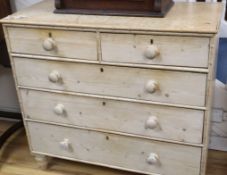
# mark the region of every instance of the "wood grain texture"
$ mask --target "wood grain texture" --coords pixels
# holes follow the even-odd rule
[[[139,175],[139,174],[111,169],[103,167],[74,162],[61,159],[52,159],[48,170],[40,170],[34,158],[31,154],[29,150],[26,136],[24,130],[20,130],[8,141],[6,146],[0,152],[0,173],[3,175],[28,175],[26,174],[41,175],[90,175]],[[227,153],[225,152],[214,151],[210,150],[209,153],[207,166],[208,168],[206,175],[226,175],[227,167]]]
[[[54,56],[73,58],[79,59],[90,60],[97,60],[97,46],[96,41],[97,43],[96,33],[92,32],[82,32],[70,31],[64,32],[60,30],[46,29],[40,29],[18,28],[8,28],[11,52],[37,55]],[[43,44],[48,38],[52,38],[55,43],[54,49],[48,51],[43,48]]]
[[[5,23],[22,24],[29,24],[49,26],[50,24],[53,26],[62,26],[73,27],[88,28],[113,29],[111,30],[119,29],[123,29],[129,31],[135,31],[139,30],[144,31],[151,31],[180,32],[195,33],[193,32],[202,33],[216,33],[219,28],[219,24],[221,17],[221,12],[224,6],[220,3],[207,4],[201,3],[176,3],[170,11],[165,18],[154,18],[146,17],[148,18],[134,17],[122,17],[87,15],[61,15],[53,13],[54,9],[54,0],[46,0],[41,3],[35,6],[31,7],[27,9],[22,12],[19,12],[1,21]]]
[[[178,108],[165,107],[157,105],[149,105],[137,103],[131,103],[119,101],[103,99],[84,97],[52,93],[22,89],[20,91],[26,119],[39,120],[45,122],[54,122],[60,124],[66,124],[84,127],[88,127],[92,129],[100,129],[108,131],[123,132],[153,138],[159,138],[184,142],[202,144],[202,132],[204,115],[203,111]],[[154,128],[146,128],[147,119],[152,116],[158,117],[158,125]],[[60,114],[56,114],[55,109],[59,104],[63,105],[64,111]]]
[[[188,37],[170,36],[143,35],[117,34],[101,33],[102,60],[107,62],[126,63],[148,64],[161,65],[183,66],[197,67],[201,67],[208,68],[208,58],[209,42],[209,38]],[[152,45],[156,46],[161,54],[152,59],[146,58],[145,53],[147,47]]]
[[[38,123],[28,122],[29,136],[32,141],[32,151],[35,153],[41,153],[54,156],[67,158],[84,162],[128,170],[148,174],[159,174],[178,175],[199,175],[200,170],[201,148],[172,144],[161,142],[163,143],[124,136],[78,129],[74,129],[70,128]],[[158,163],[152,165],[147,163],[148,156],[152,153],[158,154],[159,158]],[[66,148],[61,146],[61,143],[66,139],[68,140],[68,144]]]
[[[162,102],[174,104],[184,104],[198,106],[204,106],[205,102],[206,74],[193,73],[145,69],[130,68],[126,67],[104,66],[89,64],[75,64],[64,62],[47,61],[31,59],[14,58],[16,72],[17,76],[18,84],[23,86],[53,89],[86,93],[91,94],[95,94],[136,99],[149,100],[158,102]],[[155,80],[158,84],[158,89],[153,93],[148,92],[145,87],[150,80]],[[56,70],[61,75],[61,79],[58,83],[53,83],[48,80],[49,74]]]
[[[66,31],[71,30],[95,32],[97,37],[97,48],[98,61],[89,62],[88,60],[70,62],[68,58],[56,55],[49,55],[41,60],[33,55],[23,58],[24,53],[15,53],[21,55],[12,59],[13,69],[21,104],[23,107],[22,97],[18,90],[21,88],[33,88],[33,90],[55,92],[64,95],[79,95],[87,98],[96,97],[100,99],[105,98],[109,103],[111,99],[128,103],[135,102],[146,104],[151,104],[158,103],[163,106],[174,105],[180,107],[188,106],[192,109],[200,109],[205,110],[203,132],[203,142],[200,147],[191,145],[170,143],[151,140],[129,135],[120,135],[111,133],[89,130],[93,132],[84,132],[85,128],[79,127],[77,134],[71,126],[63,127],[53,123],[51,128],[48,124],[41,124],[37,121],[31,127],[31,118],[28,126],[28,120],[24,121],[28,134],[33,133],[32,136],[38,135],[42,136],[39,140],[35,137],[28,137],[31,145],[31,150],[36,149],[38,154],[46,153],[50,156],[74,160],[78,157],[83,162],[105,165],[113,168],[120,167],[123,169],[128,169],[145,172],[151,174],[155,170],[158,174],[167,172],[175,175],[189,173],[187,174],[205,175],[205,169],[207,149],[209,138],[208,134],[210,121],[212,94],[212,90],[215,62],[216,34],[219,28],[222,5],[203,3],[180,3],[175,6],[165,19],[144,18],[74,15],[57,15],[52,13],[53,7],[53,0],[49,0],[4,19],[4,26],[14,28],[22,27],[37,28],[46,28],[46,30],[55,30],[60,28]],[[128,64],[102,65],[101,56],[101,43],[98,37],[102,32],[123,34],[127,35],[132,34],[146,34],[167,36],[196,37],[206,39],[205,36],[210,38],[203,43],[210,42],[208,50],[204,50],[209,52],[209,58],[208,69],[203,68],[203,72],[192,73],[182,67],[177,67],[179,71],[175,69],[168,70],[168,66],[163,66],[155,69],[138,68],[136,64]],[[137,152],[144,148],[146,152],[150,152],[151,148],[160,153],[163,162],[163,155],[168,159],[164,161],[164,166],[152,168],[142,161],[143,155]],[[55,143],[62,139],[61,145],[65,148],[69,146],[67,138],[74,141],[72,146],[77,145],[82,150],[76,154],[62,152],[54,145],[52,150],[47,150]],[[9,49],[11,52],[9,33],[6,27],[4,28]],[[49,39],[45,45],[45,49],[48,50],[52,47]],[[87,147],[93,149],[92,155],[97,157],[88,156],[88,152]],[[108,143],[115,140],[120,142],[114,142],[116,147],[112,148],[113,144],[108,147]],[[104,155],[100,159],[97,153]],[[62,137],[64,133],[70,138]],[[111,147],[112,152],[105,149]],[[25,110],[21,109],[26,118]],[[98,147],[92,148],[95,145],[101,145]],[[79,143],[92,143],[83,145]],[[42,139],[44,144],[39,144]],[[46,55],[39,55],[37,56],[43,57]],[[155,93],[151,93],[155,88]],[[45,148],[45,144],[50,145]],[[121,151],[116,151],[119,147]],[[118,152],[115,154],[110,154],[113,152]],[[98,139],[94,139],[96,135]],[[78,138],[81,142],[77,142]],[[81,156],[81,152],[85,157]]]
[[[214,35],[210,42],[209,59],[209,66],[210,64],[209,70],[210,70],[208,74],[207,82],[209,85],[206,90],[207,94],[206,95],[206,102],[207,110],[205,111],[204,130],[204,135],[203,140],[205,147],[204,145],[203,151],[202,149],[203,155],[201,161],[202,166],[201,167],[201,174],[204,175],[205,175],[206,171],[207,158],[208,154],[208,148],[210,141],[209,142],[210,133],[210,129],[212,117],[212,111],[213,101],[214,93],[213,95],[214,90],[216,74],[215,75],[216,70],[216,66],[218,49],[218,44],[219,40],[218,35]]]
[[[50,56],[29,55],[25,54],[20,54],[12,53],[11,56],[13,57],[34,59],[47,60],[61,61],[65,62],[69,62],[74,63],[74,62],[78,63],[90,63],[102,65],[121,66],[128,67],[147,68],[158,70],[168,70],[188,72],[207,73],[210,71],[206,68],[198,68],[188,67],[170,66],[157,65],[145,64],[138,64],[126,63],[122,63],[106,62],[101,60],[99,61],[80,60],[78,59],[65,58]]]

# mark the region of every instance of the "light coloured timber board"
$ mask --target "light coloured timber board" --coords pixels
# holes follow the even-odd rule
[[[9,140],[7,145],[0,151],[1,156],[0,157],[0,168],[1,166],[0,173],[2,175],[27,175],[31,174],[36,175],[70,175],[74,174],[79,175],[110,175],[138,175],[138,174],[130,172],[117,170],[108,168],[81,163],[56,158],[52,159],[50,165],[47,170],[41,170],[37,165],[37,163],[34,158],[31,154],[28,147],[27,138],[25,134],[24,130],[20,130]],[[206,175],[226,175],[227,167],[227,152],[215,151],[209,150],[208,169]]]
[[[69,31],[65,32],[60,30],[42,29],[22,28],[18,28],[8,27],[7,30],[9,37],[11,52],[17,53],[49,56],[53,56],[73,58],[85,60],[89,60],[93,61],[97,60],[97,37],[95,32],[89,32]],[[53,37],[54,47],[52,50],[45,50],[44,46],[44,42]]]
[[[30,137],[32,145],[32,150],[35,152],[50,154],[74,159],[99,164],[126,169],[133,171],[142,172],[146,174],[159,174],[180,175],[184,174],[187,175],[199,175],[201,150],[202,149],[188,146],[161,143],[126,137],[118,135],[106,134],[99,132],[91,132],[87,130],[75,129],[68,128],[44,124],[29,122],[28,124]],[[152,153],[159,155],[159,161],[155,164],[151,165],[146,163],[147,158]],[[68,139],[69,143],[69,149],[61,149],[60,143],[66,139]],[[41,139],[43,144],[39,144]]]
[[[140,64],[122,63],[118,62],[118,63],[101,61],[82,60],[69,58],[65,58],[52,56],[41,56],[37,55],[23,54],[11,53],[12,58],[13,57],[24,58],[33,59],[48,60],[59,61],[77,63],[86,63],[104,65],[108,65],[119,66],[128,67],[147,68],[155,69],[160,70],[171,70],[187,72],[194,72],[203,73],[207,73],[209,72],[208,68],[198,68],[188,67],[170,66],[156,65]]]
[[[119,34],[101,33],[101,42],[102,58],[105,62],[128,63],[143,64],[147,65],[148,64],[168,66],[198,67],[207,68],[208,66],[209,40],[209,38],[190,37],[176,36],[167,36],[145,35]],[[147,58],[145,54],[148,47],[152,45],[158,50],[159,54],[153,58]]]
[[[23,89],[34,90],[38,91],[49,92],[61,94],[70,95],[75,95],[83,97],[90,97],[103,99],[107,99],[121,101],[139,103],[155,105],[160,105],[172,107],[176,107],[190,109],[202,110],[205,111],[206,109],[206,107],[193,106],[185,105],[179,105],[167,103],[162,103],[150,101],[145,100],[141,100],[133,99],[123,98],[107,96],[91,94],[82,93],[70,92],[65,91],[61,90],[46,89],[42,88],[38,88],[22,86],[18,85],[18,89]]]
[[[76,92],[102,95],[120,97],[143,100],[146,100],[158,102],[178,104],[199,106],[201,107],[205,105],[205,94],[207,75],[205,74],[184,72],[170,71],[163,71],[148,69],[143,69],[123,67],[108,66],[104,66],[88,64],[72,64],[64,62],[37,60],[18,58],[14,58],[15,70],[17,75],[18,85],[27,86],[40,88],[44,88]],[[60,77],[59,81],[54,83],[49,80],[49,76],[54,72],[58,72]],[[148,89],[152,81],[157,82],[157,86],[155,90],[152,94]]]
[[[73,27],[96,28],[111,29],[116,30],[114,29],[132,30],[153,31],[178,32],[215,33],[218,31],[220,20],[221,15],[220,10],[221,12],[224,6],[220,3],[209,4],[199,3],[176,3],[170,11],[165,18],[137,17],[102,16],[92,15],[70,15],[54,14],[54,0],[46,0],[36,5],[17,13],[6,18],[1,21],[5,23],[18,24],[41,25],[64,26]]]
[[[117,132],[131,133],[142,137],[168,139],[181,142],[201,144],[202,142],[202,132],[204,116],[204,112],[202,111],[179,108],[163,107],[163,106],[133,103],[112,100],[75,96],[60,94],[22,89],[20,91],[26,119],[40,120],[44,122],[54,122],[60,124],[66,124],[97,129],[110,130]],[[153,128],[146,128],[146,124],[149,118],[153,119],[154,117],[157,118],[157,125]],[[63,111],[62,113],[56,113],[55,109],[59,109],[60,106]]]

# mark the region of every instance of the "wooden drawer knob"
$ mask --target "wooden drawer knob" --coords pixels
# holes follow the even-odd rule
[[[147,159],[147,163],[151,165],[154,165],[158,163],[159,161],[159,156],[156,154],[155,153],[151,153],[148,157]]]
[[[156,116],[150,116],[146,122],[145,127],[147,129],[153,129],[157,128],[159,124],[158,119]]]
[[[66,151],[71,151],[71,145],[69,141],[69,139],[64,139],[64,140],[60,142],[60,145],[61,149],[65,150]]]
[[[60,73],[59,72],[54,70],[55,71],[52,71],[49,75],[49,77],[48,77],[51,82],[56,83],[60,81],[61,77]]]
[[[150,93],[153,93],[157,91],[159,87],[158,84],[158,82],[154,80],[149,80],[151,81],[148,81],[145,87],[146,91]]]
[[[44,50],[49,51],[50,51],[54,50],[56,46],[56,41],[55,43],[54,39],[49,37],[50,38],[45,39],[43,43],[43,46]]]
[[[153,59],[160,54],[160,52],[157,46],[153,45],[149,45],[149,47],[148,45],[144,53],[145,57],[149,59]]]
[[[57,104],[54,109],[54,113],[58,115],[63,115],[65,112],[65,108],[63,104]]]

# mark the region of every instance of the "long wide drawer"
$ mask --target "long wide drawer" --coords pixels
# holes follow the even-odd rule
[[[178,66],[195,67],[208,67],[209,47],[209,38],[190,37],[170,36],[142,35],[124,34],[116,34],[102,33],[101,37],[102,53],[102,59],[107,62],[126,63],[131,63],[142,64],[149,65],[147,64],[160,65]]]
[[[191,105],[204,106],[205,101],[206,83],[207,74],[185,72],[169,71],[146,69],[122,67],[110,66],[106,66],[90,64],[63,62],[39,60],[18,58],[15,58],[14,60],[18,84],[25,86],[69,91],[110,96],[120,97],[160,102]]]
[[[70,31],[66,31],[50,29],[44,29],[22,28],[13,28],[9,27],[8,29],[10,44],[11,52],[15,53],[36,55],[53,56],[71,58],[89,60],[97,60],[97,40],[96,36],[97,36],[95,32],[88,32]]]
[[[153,138],[159,138],[184,142],[202,144],[203,122],[203,118],[204,112],[202,111],[180,108],[169,107],[128,102],[119,101],[87,97],[67,95],[62,94],[21,89],[20,91],[26,118],[48,122],[60,123],[74,125],[82,127],[88,127],[94,129],[100,129],[108,131],[128,133]]]
[[[75,129],[52,125],[28,122],[28,130],[31,141],[31,147],[34,152],[42,153],[53,156],[73,159],[79,161],[111,167],[114,168],[139,172],[147,174],[180,175],[199,175],[200,170],[201,148],[192,147],[181,145],[171,144],[163,142],[156,142],[148,140],[129,137],[85,130]]]

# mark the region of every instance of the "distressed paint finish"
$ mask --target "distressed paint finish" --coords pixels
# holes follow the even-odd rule
[[[187,173],[191,175],[205,175],[209,137],[210,121],[216,52],[218,46],[217,39],[222,6],[218,4],[199,3],[193,4],[177,3],[166,18],[159,19],[149,18],[74,15],[57,15],[53,13],[54,0],[48,0],[2,20],[9,50],[20,103],[31,151],[37,155],[38,161],[45,161],[40,165],[46,166],[46,158],[40,155],[61,158],[130,171],[151,174],[160,174],[181,175]],[[132,45],[132,35],[140,36],[138,48],[143,47],[143,42],[147,43],[150,36],[154,36],[155,40],[145,55],[153,58],[159,54],[170,55],[171,61],[163,57],[163,61],[158,64],[148,64],[140,60],[142,56],[132,61],[128,55]],[[149,114],[150,110],[157,115],[147,119],[145,126],[154,127],[159,120],[163,127],[162,133],[149,137],[142,130],[141,123],[144,123],[145,117],[136,117],[140,114]],[[108,37],[102,38],[107,32],[112,40],[112,36],[125,36],[121,43],[126,49],[119,48],[119,53],[108,54],[119,46],[109,42]],[[175,41],[180,45],[187,41],[182,48],[185,52],[175,50],[174,54],[165,49],[171,40]],[[116,116],[117,122],[113,121],[111,126],[93,122],[92,112],[97,122],[104,113],[107,119]],[[69,125],[66,119],[53,119],[63,112],[63,107],[67,107],[67,111],[71,120]],[[132,119],[130,127],[115,127],[123,123],[120,113],[126,114],[125,119]],[[174,123],[184,126],[185,140],[182,140],[182,136]],[[75,40],[78,33],[83,36],[80,41],[84,44],[81,50]],[[27,31],[25,39],[12,40],[12,36],[22,35],[23,31]],[[78,123],[75,119],[80,111],[87,115]],[[34,105],[43,110],[39,116],[34,115]],[[159,50],[154,47],[154,43],[160,43],[161,39],[165,44]],[[61,54],[51,53],[56,46],[62,49]],[[73,42],[70,53],[64,52],[68,44]],[[58,35],[60,46],[56,43],[52,34]],[[40,42],[41,32],[49,37]],[[197,52],[193,43],[197,43],[201,49]],[[197,127],[191,132],[187,132],[191,127]],[[90,106],[97,106],[95,113]],[[76,109],[76,103],[82,105]],[[198,62],[191,61],[198,57]],[[44,118],[45,113],[49,114],[47,118]],[[91,154],[86,148],[90,147]],[[157,166],[152,165],[163,162]],[[169,36],[173,39],[166,40]],[[170,48],[175,45],[170,43]],[[73,48],[79,48],[76,52]],[[141,49],[137,53],[142,54]],[[131,114],[132,110],[137,112]],[[68,152],[74,150],[79,152]],[[54,103],[57,99],[58,104]],[[148,153],[143,155],[141,152]],[[102,155],[101,159],[98,155]]]
[[[54,0],[46,0],[46,3],[40,3],[35,6],[31,8],[26,9],[13,15],[8,17],[7,19],[3,19],[3,23],[18,24],[36,25],[43,26],[65,26],[74,28],[99,29],[113,30],[136,31],[144,31],[165,32],[194,33],[213,34],[218,32],[220,19],[222,14],[221,13],[223,7],[221,3],[216,3],[212,5],[205,3],[176,3],[170,11],[165,18],[135,17],[125,17],[107,16],[85,15],[71,15],[67,14],[57,15],[51,12],[53,12],[55,8],[54,5]]]
[[[108,166],[109,165],[132,171],[148,174],[159,174],[178,175],[182,174],[187,175],[199,175],[201,152],[201,148],[157,142],[149,140],[120,136],[111,134],[78,129],[74,129],[51,125],[29,122],[28,124],[29,132],[31,136],[32,146],[35,152],[45,153],[62,157],[66,157],[83,161],[94,162]],[[159,158],[158,162],[155,164],[151,164],[147,163],[147,159],[151,153],[157,154]],[[61,143],[67,140],[67,146],[62,146]]]
[[[119,97],[167,103],[188,105],[195,106],[205,106],[205,92],[207,75],[198,73],[181,72],[146,69],[130,68],[126,67],[106,66],[79,63],[75,64],[71,64],[70,62],[64,62],[48,61],[18,58],[14,58],[15,68],[17,74],[18,84],[22,86],[43,88],[48,89],[54,89],[59,90],[102,95]],[[59,80],[56,82],[52,82],[48,77],[54,73],[59,74]],[[150,86],[149,82],[154,81],[158,83],[156,88],[153,93],[149,90]],[[22,65],[28,65],[25,67]]]
[[[166,107],[158,105],[131,103],[119,101],[87,97],[67,95],[61,94],[30,90],[22,89],[20,92],[23,100],[22,100],[26,115],[26,119],[37,120],[45,122],[52,122],[60,124],[68,124],[74,126],[93,128],[98,129],[115,132],[119,132],[132,134],[143,137],[158,138],[178,141],[181,142],[202,144],[202,134],[204,111],[180,108]],[[146,127],[148,119],[153,116],[157,117],[157,125],[152,128]],[[62,105],[62,111],[55,111],[58,106]]]
[[[102,54],[102,60],[107,62],[128,63],[146,64],[163,65],[169,66],[200,67],[206,68],[208,65],[209,38],[187,37],[167,36],[145,35],[121,34],[114,34],[104,33],[101,34]],[[155,45],[159,50],[159,55],[153,58],[148,58],[144,55],[148,47],[152,45]]]
[[[88,60],[97,60],[97,52],[96,33],[92,32],[85,32],[69,31],[65,32],[60,30],[46,29],[39,30],[35,29],[15,28],[8,28],[9,35],[9,39],[11,44],[10,47],[13,53],[23,53],[36,55],[53,56],[64,57]],[[45,49],[45,44],[49,45],[50,49]],[[48,39],[53,41],[53,43],[48,43]],[[53,46],[50,45],[53,44]]]

